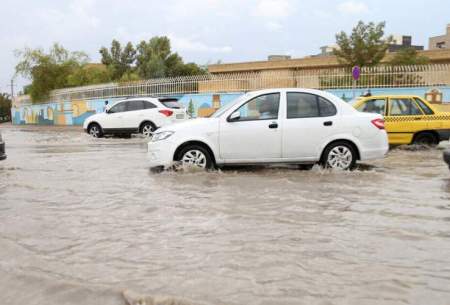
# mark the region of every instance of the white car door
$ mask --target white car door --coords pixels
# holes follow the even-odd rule
[[[315,94],[296,92],[287,92],[286,103],[286,120],[284,121],[282,146],[283,152],[283,159],[287,161],[317,161],[320,156],[323,143],[333,134],[340,123],[338,119],[336,106],[331,102]]]
[[[140,123],[144,121],[148,115],[146,115],[147,111],[145,108],[145,102],[142,100],[132,100],[126,102],[127,104],[127,111],[124,116],[124,128],[136,131],[138,130]]]
[[[241,105],[235,112],[226,118],[221,119],[220,123],[219,132],[220,157],[227,163],[247,163],[277,161],[281,158],[281,143],[282,127],[279,120],[280,100],[280,92],[265,94],[255,97]]]
[[[126,102],[118,102],[107,111],[107,115],[102,122],[100,122],[101,125],[103,129],[120,129],[124,128],[124,116],[126,113]]]

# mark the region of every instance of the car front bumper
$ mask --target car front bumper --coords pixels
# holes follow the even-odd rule
[[[6,157],[5,148],[5,144],[4,142],[0,142],[0,160],[2,160],[6,159],[7,155]]]
[[[445,150],[443,154],[444,160],[446,162],[450,169],[450,149],[446,149],[448,150]]]
[[[148,144],[148,151],[147,155],[149,164],[151,168],[160,167],[169,168],[174,164],[174,160],[173,160],[177,145],[172,142],[168,140],[160,140],[162,141],[152,142],[150,141]]]

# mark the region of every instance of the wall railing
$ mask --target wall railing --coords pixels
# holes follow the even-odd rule
[[[85,99],[101,99],[117,97],[146,96],[173,96],[185,94],[232,92],[242,92],[261,89],[288,87],[322,89],[373,88],[416,87],[445,86],[450,85],[450,64],[433,64],[420,66],[388,66],[366,67],[362,69],[360,78],[357,82],[353,82],[351,69],[342,68],[328,69],[313,69],[263,71],[240,73],[214,74],[168,78],[153,79],[124,83],[113,83],[71,88],[59,89],[51,92],[48,102],[55,102]],[[15,105],[22,105],[31,103],[29,96],[20,96],[15,98]]]

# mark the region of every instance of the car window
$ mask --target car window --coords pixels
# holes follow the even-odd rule
[[[289,92],[291,93],[287,93],[287,118],[290,119],[297,118],[320,117],[326,117],[335,115],[337,112],[336,107],[329,101],[319,96],[313,94],[305,93]]]
[[[271,94],[267,94],[256,97],[240,107],[237,111],[239,111],[240,115],[239,121],[260,120],[277,119],[278,116],[280,93],[273,93]]]
[[[418,108],[417,104],[413,102],[413,100],[406,98],[400,99],[402,98],[397,98],[395,99],[390,99],[390,115],[394,116],[415,115],[422,115],[422,111]]]
[[[336,115],[337,111],[337,110],[334,104],[327,100],[321,97],[318,97],[319,111],[320,116],[323,117],[327,117]]]
[[[373,99],[369,100],[357,107],[357,110],[362,112],[375,113],[383,115],[385,114],[386,103],[386,99]]]
[[[419,98],[415,98],[415,100],[418,104],[419,106],[426,115],[430,115],[434,114],[433,110],[420,99]]]
[[[110,108],[109,113],[117,113],[126,111],[126,104],[125,102],[121,102],[117,104]]]
[[[316,95],[301,93],[287,93],[287,119],[294,118],[319,117],[319,108],[317,102],[317,97]]]
[[[144,105],[145,109],[148,109],[157,108],[153,103],[146,101],[144,101]]]
[[[128,101],[127,104],[127,111],[134,111],[141,110],[145,109],[144,102],[145,101],[138,100],[134,100],[132,101]]]
[[[175,109],[179,109],[183,108],[183,105],[179,103],[177,99],[161,99],[159,100],[165,107]]]

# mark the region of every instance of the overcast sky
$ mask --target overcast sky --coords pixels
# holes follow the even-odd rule
[[[349,31],[359,20],[380,22],[386,21],[388,34],[407,34],[413,36],[413,43],[428,46],[428,37],[443,34],[447,23],[450,23],[450,5],[442,0],[296,0],[131,0],[127,1],[119,0],[0,0],[1,13],[0,22],[0,91],[9,91],[8,84],[13,75],[16,61],[13,50],[25,47],[39,47],[47,49],[54,42],[58,42],[68,49],[86,51],[93,62],[100,60],[98,51],[101,46],[109,46],[112,39],[117,39],[122,42],[146,40],[156,35],[166,35],[171,38],[173,49],[187,61],[193,61],[199,64],[213,63],[217,61],[232,62],[263,60],[270,54],[287,54],[297,57],[318,53],[320,46],[334,43],[335,34],[341,30]],[[21,86],[26,82],[20,78],[16,81]]]

